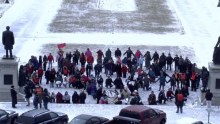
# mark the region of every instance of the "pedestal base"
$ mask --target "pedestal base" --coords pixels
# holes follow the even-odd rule
[[[220,65],[216,65],[211,62],[210,62],[208,66],[209,66],[209,76],[208,87],[213,94],[212,104],[214,105],[218,105],[219,107],[220,103]]]
[[[11,57],[13,58],[8,58],[4,57],[0,59],[0,102],[10,102],[11,100],[11,96],[10,92],[11,86],[12,84],[17,92],[17,100],[20,101],[24,101],[23,95],[19,94],[18,77],[18,60],[16,56]]]

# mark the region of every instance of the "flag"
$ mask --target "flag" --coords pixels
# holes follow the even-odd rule
[[[60,43],[62,44],[57,44],[57,46],[59,49],[65,47],[66,45],[66,43]]]

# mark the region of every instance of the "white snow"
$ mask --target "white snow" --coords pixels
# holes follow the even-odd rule
[[[199,67],[208,65],[208,62],[212,61],[212,55],[214,46],[217,41],[220,31],[220,13],[220,8],[216,7],[219,0],[167,0],[168,4],[173,11],[175,17],[179,19],[184,28],[184,32],[182,34],[178,33],[164,34],[152,34],[144,33],[140,34],[129,32],[131,33],[76,33],[72,34],[62,33],[51,33],[47,31],[47,26],[51,21],[55,15],[62,1],[63,0],[15,0],[14,4],[3,16],[0,20],[0,29],[1,31],[5,30],[5,26],[9,25],[14,32],[16,39],[16,43],[13,51],[20,59],[20,64],[23,64],[27,62],[31,55],[38,55],[42,45],[49,43],[80,43],[87,44],[126,45],[140,45],[171,46],[181,46],[191,47],[194,49],[196,56],[196,62]],[[96,115],[105,116],[110,119],[118,114],[118,113],[124,106],[88,104],[84,105],[75,105],[71,104],[67,105],[61,104],[50,104],[49,108],[53,110],[67,113],[70,119],[76,116],[76,115],[84,113]],[[184,108],[184,114],[175,114],[176,107],[173,104],[169,105],[162,105],[154,106],[152,107],[164,110],[167,114],[168,119],[167,124],[187,124],[189,121],[200,120],[207,122],[207,114],[206,107],[200,106],[198,107],[191,104],[197,95],[195,93],[187,105]],[[115,11],[136,11],[136,6],[133,0],[100,0],[100,9],[105,9]],[[211,117],[210,119],[212,124],[218,124],[220,121],[220,108],[214,107],[215,112],[211,112]],[[29,110],[34,106],[26,107],[24,103],[19,103],[16,111],[20,113]],[[0,103],[0,108],[11,109],[10,103]],[[5,53],[4,49],[0,49],[0,56],[4,55]],[[1,44],[0,48],[4,48]]]

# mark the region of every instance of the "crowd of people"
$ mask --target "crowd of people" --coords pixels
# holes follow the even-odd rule
[[[162,104],[173,99],[178,107],[178,112],[182,112],[183,101],[186,101],[189,94],[188,90],[195,91],[200,87],[200,80],[202,83],[202,90],[206,92],[209,74],[207,68],[198,69],[195,63],[191,62],[188,57],[183,58],[181,55],[172,57],[170,53],[166,56],[164,52],[160,55],[155,51],[152,55],[149,50],[142,54],[141,50],[137,50],[134,54],[130,47],[123,53],[118,47],[114,52],[114,56],[109,48],[105,53],[101,50],[96,51],[96,56],[88,47],[85,52],[81,52],[76,49],[73,53],[69,52],[65,52],[61,49],[58,50],[57,55],[53,55],[51,54],[37,57],[32,56],[26,65],[21,65],[19,69],[19,79],[18,83],[20,87],[24,87],[25,95],[29,106],[30,104],[30,97],[34,96],[33,103],[36,109],[40,103],[40,108],[42,101],[45,108],[47,108],[48,102],[65,103],[76,103],[84,104],[88,94],[91,95],[97,100],[97,104],[107,104],[111,103],[118,104],[143,104],[138,91],[141,89],[151,92],[148,98],[148,104],[151,105]],[[71,98],[67,91],[63,94],[60,92],[54,93],[42,88],[40,84],[46,84],[51,88],[68,88],[79,89],[82,91],[78,94],[75,90]],[[114,99],[111,101],[108,100],[109,96],[105,93],[107,89],[112,89],[116,90]],[[151,84],[155,84],[159,81],[159,89],[152,89]],[[165,93],[165,84],[170,83],[170,89]],[[159,90],[158,98],[154,93],[155,90]],[[53,65],[56,60],[57,65]]]

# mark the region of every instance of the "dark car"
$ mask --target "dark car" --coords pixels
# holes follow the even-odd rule
[[[54,112],[46,109],[33,109],[35,110],[31,110],[24,113],[17,118],[19,119],[17,119],[15,124],[67,124],[68,122],[68,116],[66,114],[58,112]]]
[[[16,119],[17,119],[18,115],[19,114],[14,111],[6,110],[4,110],[0,109],[0,124],[14,124]]]
[[[147,107],[143,105],[132,105],[134,106],[129,106],[124,108],[120,111],[119,116],[113,117],[113,120],[109,121],[106,123],[104,124],[165,124],[166,122],[166,113],[161,110],[155,109],[148,107]]]
[[[74,119],[73,118],[69,124],[103,124],[103,123],[108,121],[109,119],[102,117],[95,116],[83,114],[76,116]]]
[[[205,124],[201,121],[196,121],[198,122],[194,122],[191,124]]]

